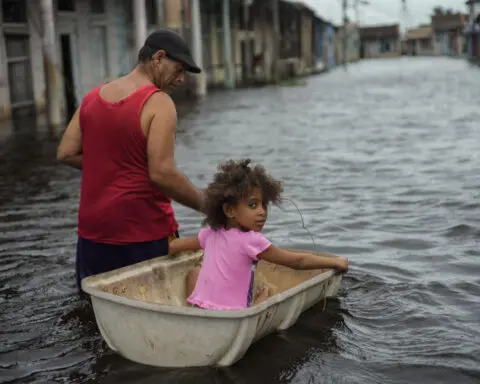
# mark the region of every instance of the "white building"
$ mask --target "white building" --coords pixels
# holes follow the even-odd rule
[[[1,72],[4,76],[0,84],[0,110],[3,118],[7,118],[13,113],[43,112],[46,104],[47,83],[58,92],[61,117],[65,118],[77,106],[83,95],[99,83],[121,72],[123,61],[118,55],[121,48],[120,40],[119,22],[125,12],[122,2],[111,0],[69,0],[50,0],[50,6],[45,1],[3,0],[1,11],[2,27],[0,33]],[[44,53],[46,48],[42,41],[44,34],[44,15],[51,11],[55,41],[53,41],[56,60],[55,66],[51,66],[50,73],[46,73],[45,57]]]
[[[7,120],[15,115],[41,114],[47,107],[50,122],[55,125],[64,123],[72,114],[86,93],[103,82],[129,72],[135,65],[137,52],[149,32],[164,24],[163,16],[181,0],[147,0],[2,0],[0,11],[1,26],[0,33],[0,120]],[[48,99],[53,97],[54,102],[47,103]],[[53,60],[54,65],[46,65]]]

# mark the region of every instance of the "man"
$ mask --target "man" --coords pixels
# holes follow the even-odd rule
[[[177,117],[174,103],[166,93],[184,82],[185,72],[200,73],[200,68],[196,65],[184,40],[173,31],[160,30],[149,35],[139,52],[137,66],[127,75],[109,83],[100,85],[86,95],[67,127],[58,148],[57,159],[63,163],[82,170],[82,179],[78,223],[78,235],[76,264],[77,284],[80,290],[80,279],[167,254],[170,240],[178,236],[178,227],[171,204],[171,199],[200,212],[203,200],[203,192],[195,187],[175,166],[174,159],[175,134]]]

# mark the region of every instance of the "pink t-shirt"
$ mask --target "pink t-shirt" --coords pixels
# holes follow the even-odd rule
[[[246,232],[233,228],[228,230],[222,229],[214,230],[208,227],[202,229],[198,235],[199,244],[204,251],[203,262],[194,291],[186,301],[202,308],[229,310],[243,309],[251,305],[252,298],[254,272],[258,260],[257,256],[272,244],[261,233],[252,231]]]

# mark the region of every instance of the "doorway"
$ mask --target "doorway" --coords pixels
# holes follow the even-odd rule
[[[72,50],[72,40],[70,34],[60,34],[60,42],[62,65],[63,71],[62,71],[64,90],[65,99],[66,105],[66,120],[70,120],[74,114],[77,107],[77,104],[75,92],[75,87],[73,67]]]
[[[242,71],[243,83],[248,84],[251,79],[252,75],[253,63],[255,48],[255,40],[251,39],[241,40],[241,49]]]
[[[362,40],[360,43],[360,58],[363,59],[365,58],[365,44]]]

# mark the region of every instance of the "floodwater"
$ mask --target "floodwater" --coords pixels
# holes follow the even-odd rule
[[[24,126],[0,147],[0,382],[29,383],[261,383],[480,383],[480,69],[459,60],[440,58],[404,58],[391,60],[366,61],[306,80],[306,86],[244,90],[211,94],[204,102],[191,106],[179,123],[177,158],[179,168],[199,186],[206,186],[218,163],[230,158],[249,157],[264,164],[271,173],[285,181],[285,196],[293,200],[302,212],[306,228],[315,236],[315,247],[294,206],[287,201],[281,208],[273,208],[265,232],[277,245],[328,251],[347,256],[352,263],[339,297],[306,312],[294,327],[280,334],[271,335],[253,345],[242,360],[230,368],[158,369],[132,363],[110,351],[99,335],[90,308],[77,297],[74,279],[74,259],[80,172],[55,163],[56,139],[47,133]],[[176,205],[182,235],[193,235],[200,227],[200,216]]]

